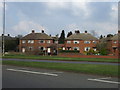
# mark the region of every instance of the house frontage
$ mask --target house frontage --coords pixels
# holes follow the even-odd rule
[[[120,54],[120,30],[118,30],[118,33],[111,38],[111,48],[110,48],[112,52],[113,55],[115,55],[119,56]]]
[[[24,52],[22,53],[29,52],[27,53],[31,52],[39,54],[37,53],[41,54],[40,53],[42,54],[43,53],[47,55],[52,53],[56,53],[57,51],[56,50],[58,49],[54,48],[53,49],[54,44],[57,44],[57,41],[53,38],[45,33],[43,29],[41,33],[35,33],[35,32],[33,29],[31,33],[27,35],[22,38],[21,37],[19,48],[20,52]]]
[[[86,31],[84,33],[80,33],[80,31],[75,31],[75,33],[65,39],[65,50],[77,50],[80,52],[78,53],[84,54],[84,52],[89,51],[91,49],[95,51],[96,51],[97,47],[96,49],[96,44],[100,41],[95,37],[91,35],[91,34]]]

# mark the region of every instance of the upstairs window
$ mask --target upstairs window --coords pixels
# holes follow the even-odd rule
[[[45,43],[45,41],[44,40],[40,40],[39,43]]]
[[[23,45],[25,42],[26,44],[26,40],[22,40]]]
[[[28,40],[28,43],[34,43],[34,40]]]
[[[80,42],[78,41],[74,41],[73,40],[74,44],[78,44]]]
[[[118,43],[116,42],[118,41],[113,41],[114,44]]]
[[[83,41],[85,42],[83,43],[90,44],[90,41]]]
[[[56,44],[58,44],[58,41],[55,41]]]
[[[72,43],[70,42],[72,41],[67,41],[68,44]]]
[[[49,39],[47,42],[47,43],[51,43]]]
[[[93,41],[94,44],[96,44],[96,41]]]

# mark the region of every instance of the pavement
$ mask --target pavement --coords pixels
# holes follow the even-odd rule
[[[3,65],[2,68],[2,87],[5,88],[118,88],[118,85],[120,85],[120,81],[119,83],[118,78],[112,77],[108,77],[95,75],[91,75],[78,73],[67,72],[54,70],[43,69],[37,68],[25,67],[13,66],[7,65]]]
[[[9,58],[11,59],[7,58],[2,58],[4,59],[0,59],[0,60],[7,61],[22,61],[35,62],[45,62],[54,63],[52,62],[57,63],[69,63],[82,64],[95,64],[108,65],[120,65],[120,63],[116,63],[102,62],[92,62],[88,61],[90,62],[84,61],[67,61],[53,60],[42,60],[28,59],[13,59]]]

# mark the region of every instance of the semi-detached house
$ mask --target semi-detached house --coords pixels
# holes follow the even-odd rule
[[[118,33],[111,38],[111,45],[110,49],[111,49],[113,55],[115,55],[119,56],[120,54],[120,31],[119,29]]]
[[[95,37],[91,35],[91,34],[86,31],[83,33],[82,33],[75,31],[75,33],[70,36],[69,37],[65,39],[65,49],[68,50],[79,50],[79,53],[84,54],[85,51],[89,51],[90,49],[94,49],[92,50],[96,51],[96,44],[100,41]]]
[[[35,33],[35,32],[33,29],[32,32],[29,34],[28,34],[22,38],[21,37],[19,48],[20,52],[24,52],[22,53],[29,52],[37,52],[35,51],[43,52],[43,51],[47,54],[49,54],[53,48],[51,50],[51,46],[56,43],[57,45],[57,41],[56,41],[50,36],[45,33],[44,33],[43,29],[41,33]],[[54,48],[54,52],[56,49],[57,48]]]

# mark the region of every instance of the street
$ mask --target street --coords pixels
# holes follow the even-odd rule
[[[67,61],[54,60],[42,60],[28,59],[15,59],[7,58],[4,58],[0,59],[0,60],[7,61],[22,61],[35,62],[47,62],[51,63],[55,62],[60,63],[68,63],[81,64],[95,64],[108,65],[120,65],[120,63],[116,63],[106,62],[94,62],[90,61],[92,62],[88,61],[90,62],[86,61],[69,61],[65,60]]]
[[[91,75],[78,73],[68,72],[52,70],[42,69],[38,68],[24,67],[13,66],[7,65],[3,65],[2,68],[2,88],[118,88],[118,86],[120,83],[118,80],[118,78],[108,77],[95,75]]]

